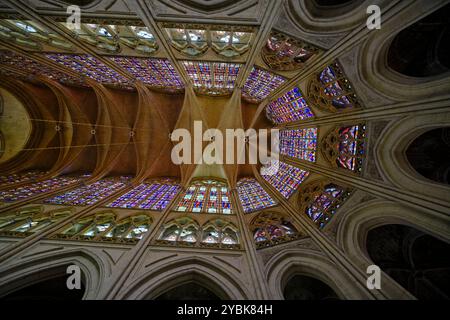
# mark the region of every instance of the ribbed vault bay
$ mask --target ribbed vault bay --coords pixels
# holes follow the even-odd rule
[[[366,25],[370,0],[243,0],[239,1],[111,0],[77,1],[83,7],[80,28],[71,29],[66,23],[66,1],[0,0],[0,143],[0,261],[0,297],[16,297],[39,290],[47,291],[54,281],[59,281],[68,261],[82,266],[84,299],[162,299],[187,296],[187,290],[208,298],[259,299],[408,299],[447,296],[448,259],[431,259],[424,247],[431,243],[436,251],[448,248],[450,203],[448,149],[450,116],[448,63],[444,57],[450,43],[447,20],[450,0],[375,0],[382,10],[382,28],[371,30]],[[207,129],[255,130],[240,149],[235,145],[235,156],[245,155],[246,164],[195,164],[221,135],[200,140]],[[279,158],[266,165],[247,161],[255,138],[262,139],[262,129],[279,129]],[[190,163],[175,164],[171,153],[180,141],[172,141],[176,130],[185,130],[192,139],[188,145],[190,152],[199,139],[199,154],[192,153]],[[367,288],[367,265],[378,264],[382,270],[382,287],[378,291]],[[276,146],[257,144],[256,153],[272,152]],[[8,114],[20,104],[27,111],[11,118]],[[195,132],[196,121],[201,122],[202,130]],[[43,273],[48,281],[36,282]],[[17,291],[30,283],[30,290]],[[222,158],[232,153],[224,148]]]

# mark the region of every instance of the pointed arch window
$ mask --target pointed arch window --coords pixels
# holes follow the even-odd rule
[[[186,217],[180,217],[169,222],[164,225],[163,230],[158,238],[158,242],[164,244],[175,244],[191,246],[195,246],[195,245],[199,238],[199,227],[197,223],[192,218]]]
[[[245,83],[242,91],[243,97],[247,100],[252,103],[258,103],[264,99],[273,91],[283,84],[287,80],[283,77],[275,74],[257,67],[253,67],[253,68]]]
[[[93,56],[88,54],[74,54],[52,53],[45,53],[44,56],[49,59],[71,69],[75,72],[93,79],[98,82],[111,85],[118,86],[125,88],[133,88],[129,80]]]
[[[279,161],[272,161],[269,167],[261,168],[266,170],[261,170],[262,177],[278,191],[287,199],[296,191],[298,187],[308,176],[309,172],[303,170],[283,162]]]
[[[279,71],[289,71],[302,69],[305,63],[319,51],[318,49],[302,41],[294,39],[293,38],[281,33],[272,31],[267,42],[262,51],[262,57],[264,61],[271,69]]]
[[[238,228],[231,223],[225,220],[221,219],[216,219],[211,221],[206,222],[202,227],[202,232],[201,241],[200,245],[206,247],[233,248],[239,248]]]
[[[237,185],[237,189],[240,201],[243,207],[245,213],[248,213],[256,211],[275,206],[276,205],[276,201],[272,199],[268,193],[263,189],[256,179],[252,178],[243,178],[238,181]]]
[[[316,162],[317,135],[317,128],[305,128],[307,129],[284,130],[280,131],[280,154],[288,156],[295,158],[312,162]]]
[[[77,240],[88,240],[114,242],[134,243],[141,239],[145,233],[149,230],[152,222],[152,218],[145,214],[136,214],[119,220],[113,212],[101,212],[94,215],[78,219],[70,225],[63,228],[61,232],[55,236],[55,238]]]
[[[62,205],[78,205],[82,206],[94,204],[118,191],[126,186],[130,179],[130,177],[123,176],[123,177],[110,178],[104,179],[98,181],[78,188],[45,200],[44,199],[44,203]]]
[[[234,88],[236,79],[240,70],[241,64],[235,63],[210,62],[200,61],[181,61],[184,67],[193,84],[194,88],[198,93],[215,96],[231,94]]]
[[[39,171],[25,171],[27,172],[23,172],[11,174],[0,176],[0,184],[3,186],[7,185],[11,185],[25,182],[29,182],[34,181],[38,179],[43,176],[47,172]]]
[[[180,185],[174,181],[169,179],[164,179],[164,180],[145,183],[138,186],[129,192],[121,196],[107,205],[109,207],[124,208],[143,209],[160,211],[164,210],[167,206],[181,189]]]
[[[322,151],[326,158],[336,167],[343,168],[355,172],[361,172],[363,161],[365,157],[365,143],[366,127],[363,123],[358,125],[349,126],[334,128],[325,138],[322,143]]]
[[[309,84],[308,95],[310,101],[312,105],[316,106],[325,111],[334,112],[352,109],[360,107],[357,97],[352,86],[344,74],[339,64],[336,62],[326,67],[316,78],[311,80]]]
[[[294,240],[298,238],[299,234],[288,218],[280,214],[269,212],[262,212],[252,222],[250,227],[254,238],[255,244],[257,248],[261,248],[275,245],[277,244]]]
[[[48,211],[43,211],[43,207],[32,207],[28,208],[20,209],[16,212],[8,213],[0,217],[0,235],[7,236],[16,236],[23,237],[39,231],[52,224],[64,218],[68,217],[72,213],[71,210],[63,209]]]
[[[351,191],[348,189],[332,183],[316,182],[304,188],[300,197],[299,197],[302,210],[319,228],[323,228],[330,220],[334,215],[336,211],[349,196]]]
[[[25,57],[8,50],[0,50],[0,72],[5,73],[12,69],[16,77],[17,75],[20,79],[29,80],[33,76],[45,76],[51,79],[64,83],[80,86],[86,86],[80,75],[80,77],[74,77]]]
[[[8,203],[17,201],[29,198],[44,193],[54,191],[60,188],[70,186],[68,185],[74,184],[80,181],[81,177],[64,176],[54,178],[15,188],[3,191],[0,191],[0,202]]]
[[[232,210],[229,191],[227,184],[225,183],[214,180],[198,180],[191,183],[191,184],[184,194],[177,207],[177,211],[201,213],[227,214],[231,214]]]
[[[114,56],[108,58],[119,65],[139,80],[140,80],[146,84],[156,88],[163,89],[169,91],[174,91],[181,90],[184,86],[180,77],[168,59],[145,58],[120,56]]]
[[[176,50],[185,55],[193,57],[197,57],[203,55],[211,48],[217,54],[226,58],[233,58],[241,55],[248,51],[253,40],[254,30],[252,27],[236,26],[201,25],[197,24],[196,25],[182,24],[164,23],[163,25],[171,44]]]
[[[0,39],[28,48],[36,50],[49,50],[61,49],[74,52],[74,46],[57,34],[51,31],[46,29],[38,23],[33,21],[23,20],[0,19]]]
[[[291,90],[285,93],[284,95],[268,104],[266,108],[266,115],[269,120],[276,124],[288,123],[295,121],[303,120],[314,117],[313,113],[303,96],[299,88],[296,87]]]
[[[104,52],[111,53],[118,53],[124,51],[125,47],[133,50],[138,54],[150,55],[155,53],[159,49],[154,36],[147,27],[143,26],[114,25],[91,23],[82,23],[79,29],[75,31],[81,40],[96,48],[100,53]],[[65,22],[60,24],[65,27]]]

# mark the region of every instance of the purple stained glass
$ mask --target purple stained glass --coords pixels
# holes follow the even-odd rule
[[[313,201],[306,209],[306,214],[322,229],[334,214],[338,206],[337,202],[345,193],[343,189],[333,184],[330,184],[325,187],[323,192],[315,197]]]
[[[109,58],[114,62],[122,67],[139,80],[148,85],[161,88],[168,88],[176,90],[181,89],[184,87],[182,80],[168,59],[130,57],[118,56],[114,56]]]
[[[131,87],[130,81],[120,74],[91,55],[85,54],[73,54],[51,53],[46,53],[44,56],[60,64],[65,66],[82,75],[86,76],[104,84],[118,85],[126,87]]]
[[[259,102],[266,98],[270,93],[276,89],[286,81],[284,77],[277,75],[265,70],[255,67],[254,67],[251,72],[246,81],[244,85],[243,91],[243,96],[247,99],[252,102]]]
[[[276,203],[254,178],[244,178],[239,180],[237,184],[237,188],[240,201],[244,209],[244,213],[249,213],[276,205]]]
[[[17,72],[19,76],[23,73],[22,79],[23,78],[27,80],[29,76],[45,76],[56,81],[63,83],[85,86],[81,78],[76,78],[43,64],[36,61],[7,50],[0,50],[0,66],[9,67]],[[9,71],[7,70],[1,70],[4,71]]]
[[[181,189],[180,185],[170,180],[161,181],[152,183],[144,183],[138,186],[129,192],[123,195],[107,205],[108,207],[125,208],[143,209],[161,211],[165,209],[175,196]]]
[[[285,130],[280,131],[280,153],[288,156],[312,162],[315,162],[316,158],[317,138],[317,128],[306,128],[308,129]]]
[[[0,191],[0,202],[13,202],[25,199],[36,196],[43,193],[54,191],[60,188],[65,187],[80,181],[80,178],[76,177],[66,177],[62,176],[38,182],[28,185],[18,187],[10,190]]]
[[[234,89],[236,79],[242,64],[231,63],[192,61],[182,61],[183,65],[193,84],[194,88],[202,92],[214,95],[215,94],[230,92]]]
[[[325,68],[319,75],[319,79],[323,86],[324,93],[332,99],[332,105],[337,109],[343,109],[355,107],[350,99],[353,91],[348,80],[344,76],[338,64],[336,63]]]
[[[119,178],[109,178],[100,180],[59,195],[57,195],[49,199],[44,200],[44,203],[52,204],[65,205],[79,205],[81,206],[94,204],[103,199],[111,195],[115,192],[125,187],[130,178],[128,177],[121,177]]]
[[[301,93],[299,88],[296,87],[284,94],[284,95],[268,104],[266,108],[266,114],[268,118],[272,121],[277,124],[286,123],[300,120],[304,120],[315,116],[303,97]]]
[[[362,164],[362,158],[364,151],[364,136],[365,126],[355,125],[356,126],[343,127],[339,129],[339,138],[338,151],[339,155],[336,161],[338,166],[352,171],[356,171],[360,169]]]
[[[287,199],[296,191],[298,187],[308,176],[309,172],[300,169],[280,161],[272,161],[270,168],[261,176],[267,181]]]
[[[36,171],[26,171],[28,172],[24,172],[0,176],[0,185],[2,186],[16,184],[31,181],[38,179],[43,176],[46,172]]]

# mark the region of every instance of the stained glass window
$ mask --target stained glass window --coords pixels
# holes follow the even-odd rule
[[[333,184],[329,184],[324,186],[322,193],[313,195],[313,199],[311,204],[307,206],[305,211],[308,216],[315,222],[318,227],[323,228],[333,215],[340,205],[345,199],[349,194],[349,192],[342,188]]]
[[[141,239],[145,233],[149,230],[150,225],[152,221],[150,217],[146,215],[137,215],[124,219],[120,221],[115,224],[114,228],[110,229],[103,237],[115,239],[119,238],[130,239]]]
[[[251,228],[256,246],[259,248],[270,246],[289,241],[296,239],[299,235],[295,228],[288,219],[281,215],[276,213],[268,212],[263,212],[258,215],[251,223]]]
[[[38,231],[70,215],[72,211],[64,210],[55,210],[47,212],[43,212],[40,207],[32,207],[30,208],[24,208],[10,214],[0,216],[0,235],[15,236],[25,236]]]
[[[280,131],[280,152],[281,154],[296,158],[313,162],[315,162],[316,158],[317,138],[317,128],[308,128],[306,129],[284,130]]]
[[[226,57],[233,57],[241,55],[247,51],[250,47],[251,42],[253,38],[253,31],[248,28],[244,28],[242,29],[235,29],[226,31],[224,30],[211,30],[211,36],[212,48],[219,54]]]
[[[113,178],[103,179],[98,181],[81,187],[59,195],[53,197],[49,199],[44,200],[44,203],[63,205],[79,205],[81,206],[94,204],[103,199],[111,195],[115,192],[125,187],[130,177],[121,177],[119,178]]]
[[[313,79],[310,83],[308,93],[310,100],[312,104],[328,111],[333,111],[333,112],[347,109],[359,107],[358,101],[351,85],[343,73],[338,63],[335,63],[325,68],[318,76],[317,79]]]
[[[74,30],[77,32],[79,39],[97,48],[99,52],[117,53],[123,50],[125,46],[132,49],[141,54],[152,54],[157,51],[158,47],[154,36],[147,27],[143,26],[108,25],[104,24],[82,23],[80,29]],[[65,27],[66,23],[65,22],[60,24]]]
[[[207,213],[230,214],[232,213],[231,202],[228,188],[226,184],[215,180],[201,180],[199,181],[194,181],[186,191],[179,203],[176,210],[186,212]]]
[[[183,65],[193,84],[194,88],[199,92],[204,94],[213,95],[230,94],[234,88],[235,83],[241,64],[231,63],[209,62],[182,61]]]
[[[27,49],[29,48],[35,50],[41,50],[45,47],[46,50],[54,48],[66,50],[74,50],[73,45],[51,30],[47,30],[37,23],[33,21],[21,20],[0,19],[0,39],[1,39],[10,43],[14,43]]]
[[[362,163],[362,159],[364,152],[364,148],[365,126],[355,125],[356,126],[344,127],[339,129],[339,135],[340,139],[338,148],[339,154],[337,161],[338,166],[354,171],[358,171],[361,170]]]
[[[80,179],[76,177],[62,176],[23,186],[12,189],[4,191],[0,191],[0,202],[13,202],[25,199],[36,196],[43,193],[54,191],[60,188],[65,187],[80,181]]]
[[[184,86],[181,79],[168,59],[164,59],[144,58],[134,57],[114,56],[109,58],[122,67],[135,77],[148,85],[161,88],[169,88],[175,90],[182,89]]]
[[[269,119],[274,123],[278,124],[308,119],[315,116],[303,97],[301,93],[299,88],[295,87],[295,88],[289,91],[279,98],[274,101],[268,104],[266,108],[266,114]]]
[[[336,128],[330,132],[322,142],[322,147],[324,155],[330,162],[336,166],[356,172],[361,172],[364,157],[366,126],[362,124],[358,125],[348,126]]]
[[[237,185],[237,189],[240,201],[244,209],[244,213],[249,213],[276,205],[276,203],[254,178],[243,178],[238,181]]]
[[[312,46],[283,34],[276,32],[272,32],[262,52],[263,59],[272,70],[297,70],[303,67],[304,63],[310,59],[318,50]]]
[[[287,80],[283,77],[259,68],[254,67],[251,72],[244,85],[243,92],[243,97],[252,102],[259,102],[266,98],[270,93],[276,89]]]
[[[227,221],[220,219],[215,220],[206,222],[202,227],[201,246],[208,247],[231,248],[238,248],[239,246],[238,229],[231,223]]]
[[[110,207],[125,208],[144,209],[160,211],[164,210],[181,188],[178,184],[170,180],[151,183],[144,183],[138,186],[129,192],[121,196],[106,206]]]
[[[202,26],[197,24],[195,25],[164,23],[163,25],[173,47],[182,53],[189,56],[199,56],[206,53],[210,47],[218,54],[228,58],[236,57],[243,54],[248,50],[253,39],[254,28],[250,27],[236,26],[227,26],[225,31],[223,26],[206,25]]]
[[[164,225],[163,230],[158,239],[165,243],[175,243],[191,245],[195,245],[198,239],[199,227],[197,223],[191,218],[187,217],[183,217],[175,219],[169,222]]]
[[[115,85],[119,85],[125,88],[131,87],[129,80],[94,57],[87,54],[72,54],[50,53],[46,53],[44,56],[56,62],[69,68],[78,73],[93,79],[101,83]]]
[[[176,27],[174,28],[167,28],[165,29],[174,48],[187,55],[192,56],[198,56],[206,52],[208,48],[208,45],[206,37],[206,29],[194,28],[190,29],[181,27]]]
[[[60,82],[65,83],[78,85],[85,86],[81,78],[77,78],[73,77],[42,64],[30,59],[20,55],[16,54],[11,51],[4,50],[0,50],[0,60],[1,72],[8,71],[4,69],[10,68],[20,75],[18,76],[25,80],[30,79],[30,76],[35,75],[41,75]]]
[[[110,212],[100,213],[79,219],[74,222],[69,226],[65,226],[61,232],[57,237],[65,239],[90,240],[102,241],[125,242],[136,242],[143,237],[144,233],[148,231],[152,222],[152,218],[144,214],[133,215],[119,220],[114,214]]]
[[[40,178],[41,177],[45,174],[45,172],[37,171],[26,171],[28,172],[24,172],[0,176],[0,185],[3,186],[21,183],[29,181],[33,181]]]
[[[268,182],[286,198],[288,198],[296,191],[298,187],[308,176],[309,172],[300,169],[296,167],[290,165],[283,162],[274,160],[269,167],[265,167],[265,174],[262,174],[262,177]]]

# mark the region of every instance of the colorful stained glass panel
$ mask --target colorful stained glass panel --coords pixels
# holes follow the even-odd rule
[[[168,59],[164,59],[144,58],[134,57],[114,56],[109,58],[122,67],[138,79],[151,86],[162,88],[168,88],[176,90],[181,89],[184,87],[182,80]]]
[[[183,61],[183,65],[193,84],[194,88],[201,93],[215,95],[229,93],[234,89],[236,79],[242,64],[231,63],[209,62]]]
[[[242,178],[237,184],[237,188],[240,201],[244,209],[244,213],[249,213],[276,205],[276,203],[270,196],[261,186],[255,179],[251,178]]]
[[[0,176],[0,186],[10,185],[29,181],[33,181],[40,178],[41,177],[45,174],[45,172],[35,171],[29,171],[27,172],[23,172],[15,174],[11,174],[2,176]]]
[[[36,196],[40,194],[53,191],[59,188],[65,187],[75,183],[79,181],[80,179],[76,177],[58,177],[54,178],[24,186],[4,191],[0,191],[0,202],[13,202],[25,199]]]
[[[254,67],[251,72],[246,81],[244,85],[243,91],[243,97],[252,102],[259,102],[266,98],[270,93],[276,89],[286,81],[284,77],[277,75],[265,70],[258,68]]]
[[[315,116],[303,97],[301,93],[299,88],[296,87],[284,94],[284,95],[268,104],[266,108],[266,114],[269,119],[273,122],[277,124],[286,123],[300,120],[304,120]]]
[[[280,161],[272,161],[270,167],[266,168],[266,172],[262,177],[267,181],[287,199],[296,191],[298,187],[308,176],[309,172],[300,169]]]
[[[325,225],[334,214],[338,207],[337,200],[345,194],[344,189],[341,188],[333,184],[328,184],[330,185],[325,186],[323,193],[317,195],[313,201],[306,209],[306,214],[321,228],[325,226]]]
[[[135,188],[107,205],[108,207],[125,208],[135,208],[160,211],[164,210],[179,191],[181,187],[179,185],[169,181],[164,182],[144,183]]]
[[[49,199],[44,200],[44,203],[52,204],[65,205],[90,205],[94,204],[103,199],[109,196],[115,192],[125,187],[130,177],[121,177],[119,178],[113,178],[103,179],[87,185],[53,197]]]
[[[339,129],[339,140],[338,151],[339,155],[336,160],[337,166],[353,171],[360,169],[362,164],[362,158],[364,154],[364,145],[365,125],[354,125],[356,126],[343,127]]]
[[[44,56],[51,60],[67,67],[80,74],[93,79],[101,83],[115,85],[119,85],[125,87],[131,87],[130,81],[120,74],[91,55],[85,54],[71,54],[49,53],[44,54]]]
[[[337,109],[343,109],[350,108],[354,107],[354,106],[351,100],[350,95],[354,96],[352,88],[349,82],[345,77],[340,69],[339,65],[336,63],[327,67],[321,72],[319,76],[319,81],[322,83],[324,94],[332,98],[332,105]]]
[[[280,131],[280,152],[281,154],[296,158],[313,162],[315,162],[316,158],[317,138],[317,128],[306,128],[308,129],[284,130]]]
[[[204,181],[195,181],[186,191],[179,203],[176,210],[186,212],[227,214],[231,214],[232,212],[230,197],[228,187],[223,183],[210,180]]]
[[[16,70],[21,78],[28,79],[28,77],[35,75],[36,76],[45,76],[51,79],[64,83],[71,84],[80,85],[84,86],[83,81],[79,78],[75,78],[57,70],[35,61],[7,50],[0,50],[0,66],[5,66],[5,68],[11,68],[12,70]],[[8,71],[2,67],[1,73],[2,72]]]

